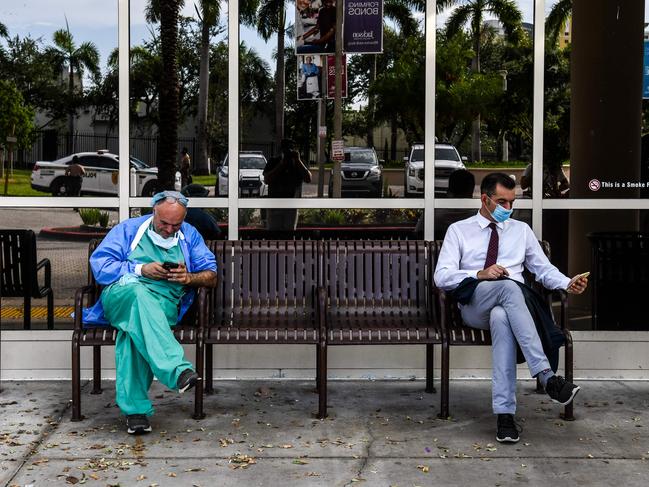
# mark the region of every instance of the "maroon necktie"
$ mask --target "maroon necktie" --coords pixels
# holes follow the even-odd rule
[[[485,269],[497,263],[498,250],[499,238],[497,231],[496,223],[490,223],[489,226],[491,229],[491,234],[488,246],[486,258],[484,267]]]

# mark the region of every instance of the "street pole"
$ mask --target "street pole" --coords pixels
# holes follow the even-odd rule
[[[321,128],[326,126],[326,92],[323,92],[321,98],[318,102],[318,136],[317,140],[318,168],[318,197],[324,197],[325,159],[324,154],[325,150],[326,136],[322,136],[320,132]],[[322,66],[325,66],[325,63],[321,63]]]
[[[342,52],[343,36],[342,27],[344,11],[343,6],[344,0],[336,0],[336,20],[335,43],[335,89],[334,112],[334,140],[342,140]],[[333,171],[333,193],[335,198],[341,198],[341,160],[335,160]]]
[[[502,141],[502,157],[504,162],[509,162],[508,146],[508,142],[506,132],[503,132]],[[503,89],[503,93],[507,93],[507,74],[508,74],[507,70],[500,70],[500,74],[502,77],[503,83],[502,87]]]

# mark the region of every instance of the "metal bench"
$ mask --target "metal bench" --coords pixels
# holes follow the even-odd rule
[[[82,326],[82,308],[93,305],[99,297],[102,289],[96,282],[89,265],[88,267],[88,284],[76,291],[75,302],[74,330],[72,336],[72,421],[79,421],[83,419],[81,412],[81,398],[80,359],[81,347],[93,347],[93,385],[91,394],[102,394],[101,383],[101,346],[114,346],[118,330],[112,327],[100,326]],[[206,306],[206,289],[202,288],[198,290],[196,300],[181,322],[173,327],[174,335],[180,344],[192,344],[196,346],[196,369],[200,374],[203,369],[204,354],[201,328],[198,325],[198,316]],[[198,381],[195,388],[195,398],[193,418],[200,419],[204,417],[203,406],[203,381]],[[89,243],[88,258],[99,244],[100,240],[94,240]]]
[[[441,386],[441,408],[440,417],[445,418],[449,417],[449,389],[450,367],[450,346],[491,346],[490,332],[469,327],[464,324],[456,301],[448,294],[441,289],[435,288],[439,299],[440,323],[444,337],[442,345]],[[567,293],[563,291],[552,291],[544,288],[536,282],[533,275],[526,271],[524,275],[526,282],[530,283],[547,301],[551,310],[553,296],[559,296],[561,306],[558,324],[565,337],[565,379],[573,381],[573,344],[571,334],[567,327]],[[564,407],[564,419],[573,421],[573,403]],[[432,243],[435,262],[441,248],[442,240]],[[546,256],[550,257],[550,247],[546,241],[539,242]],[[542,392],[540,385],[537,380],[537,392]]]
[[[48,258],[37,261],[37,255],[36,236],[32,230],[10,229],[0,231],[0,255],[2,272],[0,276],[1,292],[3,297],[22,297],[24,301],[24,329],[31,329],[31,300],[47,297],[47,323],[48,329],[53,329],[54,306],[53,297],[53,291],[51,285],[51,264]],[[44,278],[43,287],[38,284],[38,272],[44,268]]]
[[[218,284],[216,288],[208,290],[207,316],[201,317],[206,351],[205,389],[207,393],[213,393],[213,344],[311,344],[316,346],[316,376],[317,388],[320,393],[318,416],[322,418],[326,412],[321,382],[326,378],[326,360],[324,356],[324,335],[321,331],[320,311],[324,300],[324,291],[317,287],[321,281],[322,242],[306,241],[215,241],[207,243],[218,261]]]
[[[433,346],[442,343],[442,334],[436,318],[436,303],[432,286],[432,274],[434,266],[429,243],[422,241],[331,241],[325,243],[324,284],[327,294],[327,305],[325,313],[326,341],[325,346],[352,345],[426,345],[426,392],[435,392],[433,381]],[[326,399],[326,375],[320,393]],[[326,363],[326,348],[323,355]]]

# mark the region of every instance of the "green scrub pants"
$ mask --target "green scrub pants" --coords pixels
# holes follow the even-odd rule
[[[184,370],[192,368],[192,364],[184,358],[184,350],[174,337],[171,327],[176,324],[178,313],[177,300],[162,296],[152,291],[135,276],[127,275],[104,290],[101,297],[105,315],[113,327],[118,329],[115,351],[116,365],[116,403],[125,415],[140,414],[152,415],[154,410],[147,394],[154,375],[169,389],[176,390],[178,377]]]

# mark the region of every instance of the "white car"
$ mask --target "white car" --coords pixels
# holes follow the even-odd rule
[[[435,193],[446,194],[448,187],[450,174],[456,170],[466,168],[463,161],[466,161],[466,156],[461,158],[456,148],[450,144],[435,144]],[[405,197],[413,197],[419,195],[423,196],[424,188],[424,144],[413,144],[409,157],[404,157],[405,162],[404,193]]]
[[[264,182],[263,171],[266,165],[267,161],[262,152],[245,152],[243,151],[239,153],[239,196],[264,197],[268,195],[268,185]],[[218,171],[217,180],[215,191],[216,196],[228,196],[229,172],[228,156],[226,156]]]
[[[81,194],[94,195],[103,195],[118,196],[119,174],[119,161],[118,156],[103,150],[95,152],[81,152],[67,156],[52,162],[38,161],[34,165],[31,176],[31,187],[36,190],[52,193],[55,196],[66,196],[69,192],[66,183],[65,173],[67,166],[73,162],[73,157],[77,155],[79,164],[85,168],[81,189]],[[156,193],[158,168],[150,166],[131,155],[130,160],[130,167],[136,169],[137,187],[136,196],[151,196]]]

